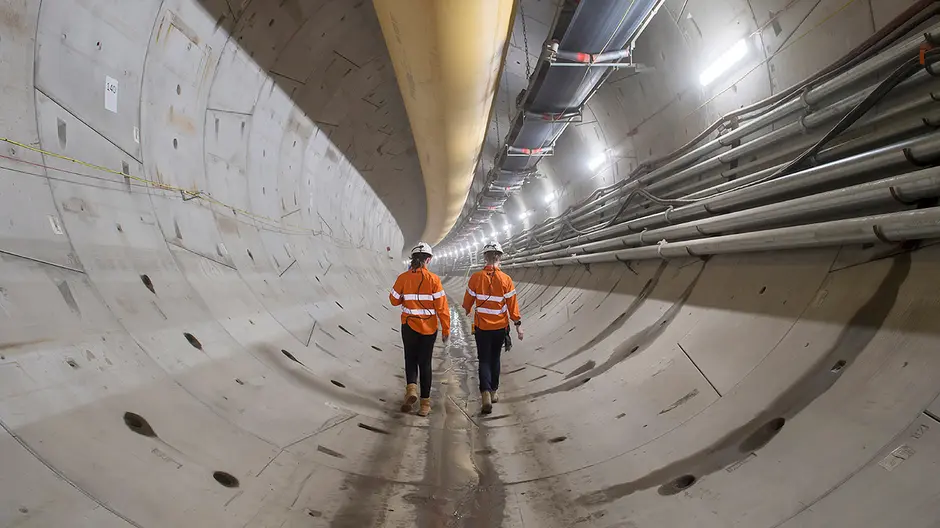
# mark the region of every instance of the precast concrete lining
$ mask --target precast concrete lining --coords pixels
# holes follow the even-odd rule
[[[314,15],[303,3],[249,2],[137,1],[132,8],[105,0],[1,0],[0,5],[0,138],[0,232],[0,527],[571,527],[933,527],[940,498],[933,480],[940,465],[939,247],[932,240],[904,245],[872,244],[793,251],[511,270],[522,311],[525,339],[503,354],[501,398],[491,415],[481,416],[471,322],[460,309],[465,276],[444,277],[454,322],[450,344],[436,343],[432,415],[426,419],[397,412],[403,379],[399,312],[387,303],[407,225],[393,210],[413,189],[406,177],[396,193],[375,183],[346,146],[348,137],[371,141],[369,120],[350,105],[342,133],[311,118],[310,92],[292,91],[270,69],[280,55],[245,41],[318,43],[316,36],[262,30]],[[321,95],[343,85],[330,70],[318,70]],[[405,128],[388,128],[390,145],[408,145]],[[323,3],[320,25],[346,8]],[[405,154],[384,160],[406,164]]]

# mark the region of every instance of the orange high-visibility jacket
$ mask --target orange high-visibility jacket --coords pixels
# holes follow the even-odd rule
[[[399,275],[389,296],[392,306],[402,306],[401,321],[417,332],[424,335],[431,335],[437,331],[439,318],[443,335],[450,335],[450,314],[447,300],[439,277],[425,268],[420,268],[415,270],[409,270]]]
[[[481,330],[495,330],[508,327],[510,319],[517,321],[521,320],[516,294],[513,282],[509,276],[495,267],[487,265],[483,270],[476,272],[471,276],[463,302],[463,307],[468,314],[472,306],[476,307],[474,325]]]

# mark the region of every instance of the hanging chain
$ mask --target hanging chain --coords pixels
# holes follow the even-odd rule
[[[526,68],[526,81],[528,81],[531,75],[530,57],[529,52],[529,47],[527,37],[527,32],[525,15],[524,10],[524,0],[520,0],[520,13],[522,17],[522,22],[524,45]]]

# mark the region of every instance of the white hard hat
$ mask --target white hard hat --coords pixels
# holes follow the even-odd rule
[[[485,244],[481,252],[484,254],[491,252],[495,252],[501,254],[503,253],[501,246],[497,241],[492,241]]]
[[[431,246],[424,242],[419,242],[411,251],[411,255],[414,256],[420,254],[425,254],[429,256],[433,255]]]

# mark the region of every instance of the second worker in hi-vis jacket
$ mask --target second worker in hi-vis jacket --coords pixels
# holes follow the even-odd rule
[[[492,404],[498,401],[501,351],[510,333],[510,319],[515,326],[518,338],[523,339],[520,311],[513,282],[510,277],[499,269],[499,263],[503,250],[497,241],[484,245],[483,254],[486,264],[483,270],[476,272],[471,276],[463,302],[463,308],[468,315],[475,308],[474,331],[479,363],[479,376],[482,405],[482,413],[487,414],[492,412]]]

